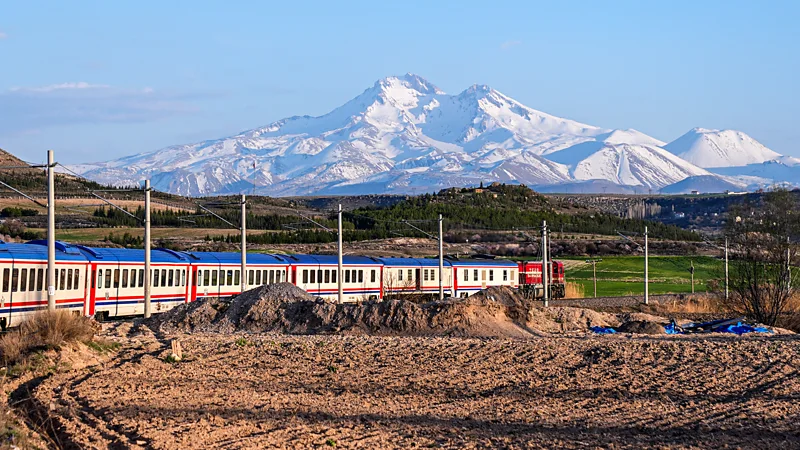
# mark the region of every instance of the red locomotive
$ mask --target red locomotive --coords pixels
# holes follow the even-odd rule
[[[519,273],[519,288],[522,293],[532,298],[543,298],[542,265],[542,261],[518,261]],[[551,300],[565,297],[565,279],[563,262],[552,260],[548,262],[549,272],[548,283]]]

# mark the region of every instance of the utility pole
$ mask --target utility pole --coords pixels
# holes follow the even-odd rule
[[[728,267],[729,263],[728,250],[728,239],[726,236],[725,241],[724,253],[725,261],[724,265],[725,277],[725,299],[728,300],[729,296],[729,272]]]
[[[48,288],[47,295],[49,311],[55,311],[56,307],[55,290],[55,211],[54,188],[54,154],[53,150],[48,150],[47,155],[47,181],[48,185],[47,200],[47,216],[48,220],[47,233],[47,282]]]
[[[151,208],[150,201],[151,193],[150,180],[145,180],[144,193],[145,198],[144,249],[144,261],[145,265],[144,274],[144,317],[148,319],[151,315],[151,235],[150,231],[151,221]]]
[[[649,304],[649,276],[648,269],[649,271],[648,250],[648,233],[647,226],[645,226],[644,235],[644,298],[644,304]]]
[[[787,269],[787,290],[790,291],[791,289],[791,272],[790,249],[790,238],[791,237],[787,236],[786,262],[787,266],[786,271]]]
[[[439,214],[438,221],[439,239],[438,243],[439,257],[439,299],[442,300],[444,299],[444,288],[443,275],[444,271],[443,266],[443,221],[442,216],[443,215]]]
[[[591,263],[593,267],[593,278],[594,298],[598,297],[597,296],[597,282],[596,269],[596,265],[597,263],[602,261],[602,259],[591,259],[593,260],[588,260],[585,262],[590,263]]]
[[[243,193],[241,196],[241,269],[241,292],[245,292],[248,286],[247,281],[247,269],[246,256],[247,252],[246,247],[247,242],[246,235],[246,197]]]
[[[546,221],[543,221],[542,232],[542,273],[543,293],[543,297],[544,307],[548,307],[549,305],[548,261],[547,248],[548,250],[547,235],[547,228]]]
[[[693,261],[690,261],[690,269],[689,269],[691,276],[691,293],[693,294],[695,293],[694,276],[694,270]]]
[[[337,278],[338,288],[338,303],[341,304],[343,303],[343,295],[342,272],[343,261],[342,226],[342,208],[340,203],[338,206],[338,270]]]

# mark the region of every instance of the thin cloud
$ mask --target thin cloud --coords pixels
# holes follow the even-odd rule
[[[500,49],[505,51],[522,44],[522,42],[518,40],[511,40],[505,42],[500,45]]]
[[[4,32],[0,31],[0,39],[5,39],[9,36]]]
[[[0,122],[0,134],[18,134],[30,130],[35,130],[56,126],[101,123],[136,123],[149,122],[175,116],[195,113],[200,110],[193,101],[209,96],[203,93],[178,93],[162,92],[149,87],[129,89],[85,82],[69,82],[50,85],[31,87],[16,87],[0,93],[0,104],[3,104],[2,114],[3,118]]]

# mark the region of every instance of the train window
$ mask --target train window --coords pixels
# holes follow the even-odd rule
[[[144,269],[139,269],[138,274],[138,287],[143,287],[144,285]]]
[[[474,269],[473,272],[473,281],[479,281],[478,270],[479,269]]]
[[[104,271],[103,269],[99,269],[97,273],[97,286],[98,288],[102,288],[103,287],[104,277]]]
[[[349,283],[350,281],[350,272],[349,270],[345,270],[345,277],[344,281],[345,283]]]
[[[73,273],[73,269],[68,269],[66,274],[66,289],[69,290],[73,289],[72,286]]]
[[[36,281],[36,269],[30,269],[29,284],[29,290],[34,291],[35,291]]]
[[[27,282],[28,270],[26,269],[21,269],[20,290],[21,292],[25,292],[27,289]]]
[[[302,279],[304,284],[305,284],[309,282],[308,274],[308,270],[305,270],[305,268],[302,272]]]
[[[326,283],[330,283],[330,270],[325,270],[324,273],[324,282]]]
[[[412,269],[408,269],[407,275],[409,276],[407,277],[409,281],[412,281],[414,277],[413,278],[413,273]]]
[[[467,269],[463,269],[463,281],[469,281],[469,270]]]
[[[55,275],[55,279],[54,286],[56,288],[58,287],[60,278],[60,271],[57,269],[54,270]],[[16,285],[16,283],[12,283],[15,285]]]
[[[122,272],[122,282],[121,287],[123,288],[127,288],[128,284],[128,277],[129,273],[128,269],[123,269]]]
[[[137,270],[135,269],[130,269],[129,287],[134,288],[135,288],[137,284],[136,282]]]
[[[13,269],[12,272],[11,288],[12,292],[17,292],[18,284],[19,273],[19,269]]]
[[[315,284],[316,282],[316,270],[311,270],[310,273],[310,282],[311,284]]]
[[[337,283],[338,275],[338,268],[337,271],[333,271],[332,276],[332,281],[333,283]]]
[[[242,285],[241,284],[241,270],[236,270],[234,273],[234,281],[233,285],[238,286]]]
[[[371,271],[371,278],[370,276],[371,281],[369,282],[374,283],[376,282],[376,270],[374,269],[372,270]]]
[[[38,269],[37,272],[37,291],[43,291],[44,289],[44,269]]]
[[[181,270],[181,286],[185,286],[186,284],[186,270]]]
[[[175,277],[174,270],[168,270],[168,286],[175,286]]]
[[[233,272],[232,270],[228,270],[227,272],[227,276],[226,280],[225,285],[232,285],[233,283]]]
[[[248,285],[254,285],[255,279],[255,271],[253,270],[248,270]]]
[[[9,292],[10,274],[10,269],[6,268],[3,271],[3,292]]]
[[[79,288],[79,270],[77,269],[75,269],[73,273],[73,289],[75,290]]]
[[[424,281],[428,281],[428,271],[429,270],[425,269],[423,271],[423,279]]]
[[[61,269],[60,271],[59,284],[59,289],[61,290],[65,290],[66,288],[66,269]]]
[[[503,281],[507,281],[508,279],[508,272],[507,270],[503,270]]]
[[[398,281],[403,281],[403,270],[401,269],[399,270],[398,271]]]
[[[157,269],[153,270],[152,269],[153,276],[152,283],[152,287],[158,287],[159,283],[159,270]]]
[[[161,280],[160,286],[162,287],[166,287],[167,279],[167,270],[165,269],[161,269],[161,275],[160,282]]]
[[[216,270],[212,270],[213,271],[210,271],[211,275],[211,279],[209,281],[209,271],[206,271],[205,280],[205,285],[208,286],[216,286],[217,284],[217,279],[218,271]]]
[[[493,281],[494,279],[494,272],[493,270],[489,270],[489,281]]]
[[[113,287],[115,288],[119,288],[120,282],[120,269],[114,269],[113,277],[114,275],[113,282]]]
[[[258,285],[262,285],[262,271],[256,271],[255,276],[255,284]],[[265,282],[264,284],[266,284]]]
[[[319,283],[322,283],[323,278],[322,273],[323,271],[320,269],[318,269],[317,274],[317,278]]]
[[[358,276],[359,280],[358,281],[359,283],[363,283],[364,279],[364,272],[363,270],[359,270],[358,272]]]

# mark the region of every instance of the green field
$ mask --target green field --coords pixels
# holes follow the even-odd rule
[[[692,289],[689,268],[693,263],[695,271],[694,276],[695,292],[706,292],[712,290],[713,280],[717,281],[721,287],[724,276],[724,264],[722,260],[706,256],[650,256],[649,261],[649,290],[650,294],[690,293]],[[597,295],[603,296],[644,295],[644,256],[610,256],[597,263]],[[567,282],[576,282],[583,286],[585,298],[593,296],[592,265],[585,262],[586,258],[559,258],[565,262],[565,273]]]

